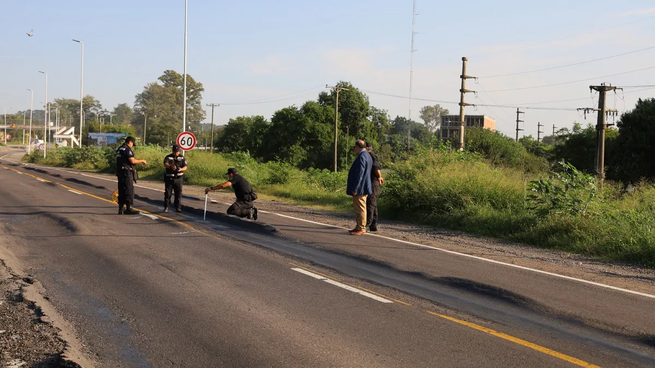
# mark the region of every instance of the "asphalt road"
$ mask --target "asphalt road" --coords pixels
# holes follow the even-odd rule
[[[376,236],[351,237],[342,229],[267,213],[260,214],[260,222],[277,227],[277,233],[245,221],[214,215],[202,222],[202,200],[185,199],[185,213],[161,214],[161,193],[137,187],[138,201],[134,205],[150,214],[130,216],[116,214],[117,206],[108,201],[116,183],[59,169],[26,168],[1,158],[6,153],[0,153],[0,254],[10,251],[26,270],[43,284],[49,300],[70,323],[101,367],[341,366],[346,367],[480,367],[655,366],[655,298],[649,293],[633,293],[446,252]],[[211,204],[211,211],[224,212],[225,204]]]

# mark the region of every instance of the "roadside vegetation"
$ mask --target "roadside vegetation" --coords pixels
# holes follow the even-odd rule
[[[351,212],[350,198],[345,195],[347,171],[354,157],[353,142],[358,137],[372,142],[381,161],[386,182],[379,201],[381,217],[426,224],[608,259],[655,267],[655,147],[655,99],[639,100],[634,109],[622,115],[614,128],[606,130],[606,180],[603,186],[595,179],[594,167],[596,128],[575,123],[572,129],[562,129],[539,140],[526,136],[517,141],[498,132],[477,128],[467,128],[463,153],[453,149],[450,143],[439,139],[439,122],[449,111],[438,105],[422,107],[419,122],[398,116],[392,118],[386,111],[372,105],[367,95],[349,83],[341,81],[336,85],[344,89],[339,96],[339,173],[333,171],[336,91],[323,91],[313,100],[279,109],[268,119],[262,116],[241,116],[218,122],[213,141],[216,153],[199,150],[187,152],[191,167],[185,176],[186,184],[208,186],[224,180],[227,167],[236,167],[255,187],[258,193],[304,205],[344,212]],[[145,159],[151,164],[139,171],[142,179],[162,180],[163,176],[162,160],[180,129],[182,76],[168,69],[155,83],[150,83],[136,96],[133,109],[126,103],[115,107],[113,124],[102,123],[103,106],[91,96],[86,96],[83,103],[90,116],[100,114],[85,126],[85,132],[114,131],[147,138],[149,145],[137,144],[136,156]],[[113,173],[114,148],[85,148],[61,148],[50,150],[45,161],[37,151],[25,159],[31,162]],[[201,123],[206,116],[202,107],[202,84],[190,78],[191,89],[187,129],[195,133],[201,146],[208,147],[211,140],[210,125]],[[79,100],[55,99],[56,104],[68,121],[79,120]],[[565,122],[554,122],[558,126],[569,125]]]

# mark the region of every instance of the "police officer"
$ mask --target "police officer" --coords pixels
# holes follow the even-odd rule
[[[234,190],[237,201],[228,208],[227,213],[231,215],[257,220],[258,216],[258,212],[253,203],[256,197],[249,182],[239,174],[235,168],[229,168],[227,172],[228,177],[228,181],[215,186],[204,189],[206,194],[210,191],[232,187]]]
[[[372,151],[372,142],[366,142],[366,149],[370,155],[373,163],[371,173],[372,194],[368,196],[366,205],[367,209],[367,226],[370,231],[374,232],[378,230],[377,226],[378,224],[378,211],[377,200],[380,193],[380,185],[384,185],[384,179],[383,179],[380,171],[381,167],[379,159]]]
[[[176,212],[181,212],[181,199],[183,184],[183,177],[184,173],[187,169],[187,163],[185,157],[181,155],[180,149],[178,145],[172,145],[172,153],[164,157],[164,165],[166,169],[164,181],[165,183],[164,208],[164,212],[168,212],[169,205],[172,192],[174,191],[175,195],[174,203],[176,208]]]
[[[132,147],[136,146],[134,137],[128,136],[123,144],[116,150],[116,174],[118,178],[118,194],[119,214],[136,214],[140,213],[132,208],[134,196],[134,183],[137,178],[134,165],[141,164],[147,165],[147,161],[135,159]]]

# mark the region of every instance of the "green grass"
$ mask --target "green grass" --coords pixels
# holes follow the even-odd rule
[[[532,180],[549,177],[549,172],[497,166],[475,154],[425,151],[419,156],[385,170],[385,182],[379,202],[381,217],[459,230],[469,233],[521,242],[541,247],[572,252],[608,260],[617,260],[648,267],[655,267],[655,186],[648,183],[641,183],[633,193],[622,194],[616,185],[610,183],[589,202],[587,210],[543,213],[534,209],[527,195],[528,183]],[[344,213],[352,212],[351,198],[345,194],[347,173],[316,170],[301,171],[286,164],[277,162],[259,163],[247,154],[241,153],[211,155],[207,152],[194,151],[187,153],[190,168],[185,175],[186,184],[208,186],[225,181],[227,168],[236,167],[253,185],[262,198],[276,198],[292,203]],[[26,159],[32,162],[113,172],[113,150],[63,148],[49,151],[47,160],[34,153]],[[157,146],[144,146],[135,148],[136,158],[148,160],[149,165],[139,168],[141,179],[162,180],[164,175],[163,158],[169,152]],[[585,192],[575,194],[584,197]]]

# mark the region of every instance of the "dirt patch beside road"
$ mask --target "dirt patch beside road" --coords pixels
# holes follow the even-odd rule
[[[40,297],[32,298],[32,294],[27,289],[39,287],[31,277],[18,275],[9,268],[4,261],[0,260],[0,366],[9,368],[30,367],[37,368],[54,367],[77,368],[82,366],[77,363],[67,359],[69,345],[62,337],[62,330],[54,326],[53,319],[44,311],[43,304],[29,299],[41,299]],[[83,359],[74,359],[85,363],[84,367],[94,366]]]

